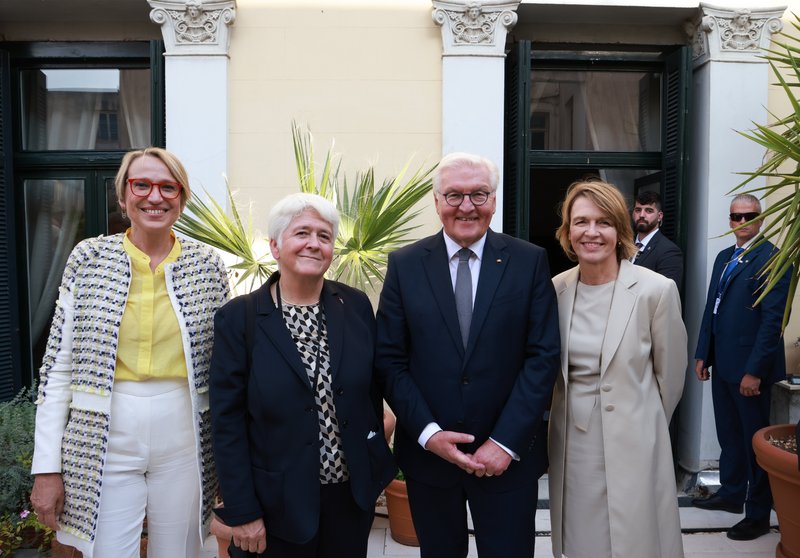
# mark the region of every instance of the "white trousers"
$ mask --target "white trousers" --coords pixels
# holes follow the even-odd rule
[[[148,558],[197,558],[201,548],[199,517],[200,511],[200,484],[190,394],[186,382],[164,381],[115,382],[111,407],[111,427],[100,503],[97,534],[92,553],[83,555],[89,558],[138,558],[143,519],[147,516]]]

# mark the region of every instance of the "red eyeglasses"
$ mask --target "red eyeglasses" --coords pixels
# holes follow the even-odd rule
[[[164,199],[174,199],[181,195],[183,188],[181,184],[174,182],[154,182],[145,178],[128,178],[127,181],[131,192],[134,196],[141,197],[146,197],[150,195],[153,187],[157,188]]]

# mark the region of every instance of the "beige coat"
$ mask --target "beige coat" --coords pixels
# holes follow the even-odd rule
[[[616,558],[646,557],[651,558],[674,558],[683,556],[676,486],[668,426],[672,414],[681,397],[687,366],[687,334],[682,320],[680,299],[674,281],[623,259],[614,289],[607,329],[602,349],[599,401],[602,417],[612,556]],[[549,475],[553,554],[560,558],[562,549],[562,514],[567,411],[566,394],[569,332],[579,272],[577,266],[553,278],[558,301],[562,349],[561,372],[556,383],[550,417],[549,448],[550,469]]]

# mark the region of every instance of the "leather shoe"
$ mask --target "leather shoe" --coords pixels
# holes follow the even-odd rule
[[[723,511],[736,514],[742,513],[743,509],[743,505],[732,502],[715,494],[706,498],[694,498],[691,502],[692,506],[702,509],[709,510]]]
[[[769,518],[765,519],[758,519],[746,518],[741,521],[730,528],[726,534],[729,539],[740,541],[747,541],[755,539],[769,532],[770,530]]]

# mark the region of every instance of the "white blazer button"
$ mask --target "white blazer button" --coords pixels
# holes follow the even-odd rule
[[[612,386],[609,384],[603,384],[601,389],[606,392],[608,392],[612,390]]]
[[[606,412],[607,411],[613,411],[615,409],[614,405],[610,404],[605,407]]]

